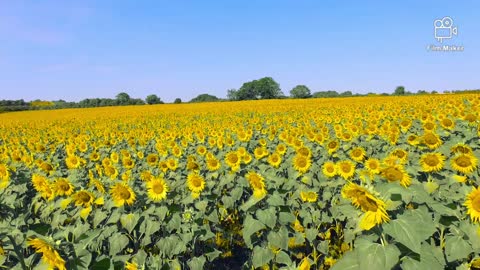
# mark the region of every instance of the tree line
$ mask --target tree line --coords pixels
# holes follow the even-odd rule
[[[239,89],[233,89],[227,90],[227,99],[222,99],[210,94],[201,94],[189,101],[190,103],[201,102],[236,101],[247,100],[270,99],[301,98],[328,98],[339,97],[391,95],[399,96],[410,95],[435,94],[439,92],[433,91],[419,90],[415,93],[407,91],[404,86],[398,86],[393,93],[383,93],[379,94],[371,92],[366,94],[355,94],[350,91],[338,92],[334,90],[313,92],[305,85],[298,85],[292,88],[289,92],[290,96],[285,96],[281,89],[279,84],[271,77],[266,77],[243,83]],[[89,98],[76,102],[68,102],[63,100],[51,101],[47,101],[35,100],[28,103],[22,99],[18,100],[0,100],[0,112],[31,110],[46,109],[79,108],[114,106],[163,104],[164,102],[155,94],[148,95],[145,100],[138,98],[132,98],[127,92],[122,92],[116,95],[115,99],[107,98]],[[444,93],[480,93],[480,89],[475,90],[462,90],[444,91]],[[178,104],[183,102],[180,98],[176,98],[173,103]]]

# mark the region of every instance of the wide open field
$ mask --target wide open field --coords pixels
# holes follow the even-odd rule
[[[480,200],[478,159],[480,155],[480,95],[427,95],[411,97],[377,97],[209,103],[37,111],[0,114],[0,263],[6,268],[29,269],[35,265],[48,265],[62,269],[110,269],[117,268],[174,269],[234,269],[258,267],[265,269],[347,269],[456,269],[468,269],[480,251]]]

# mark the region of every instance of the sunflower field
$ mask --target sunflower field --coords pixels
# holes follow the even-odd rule
[[[447,95],[443,94],[408,97],[370,97],[179,104],[22,112],[0,114],[0,269],[352,269],[480,269],[480,169],[480,94]]]

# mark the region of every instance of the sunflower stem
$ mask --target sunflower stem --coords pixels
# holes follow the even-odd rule
[[[18,258],[23,270],[27,270],[28,269],[25,263],[23,254],[19,248],[19,246],[15,243],[15,239],[10,235],[7,235],[7,236],[11,242],[14,248],[14,250]]]

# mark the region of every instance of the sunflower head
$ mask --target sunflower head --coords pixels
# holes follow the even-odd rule
[[[149,181],[146,185],[148,190],[147,194],[150,199],[154,201],[160,201],[164,199],[166,199],[169,188],[164,179],[162,178],[153,178],[153,179]]]
[[[473,187],[472,191],[467,195],[466,200],[464,204],[467,208],[467,213],[470,217],[473,222],[479,222],[480,220],[480,188],[477,188]]]
[[[117,207],[121,207],[125,204],[130,205],[132,205],[136,199],[136,196],[134,192],[130,186],[124,183],[116,183],[110,190],[111,195],[114,202]]]
[[[298,154],[294,156],[293,161],[293,165],[294,169],[301,173],[304,173],[308,171],[311,165],[311,161],[308,157],[301,155]]]
[[[451,164],[454,170],[465,174],[469,174],[473,172],[477,167],[478,160],[477,159],[473,154],[458,154],[460,155],[456,155],[452,160],[451,158]]]

